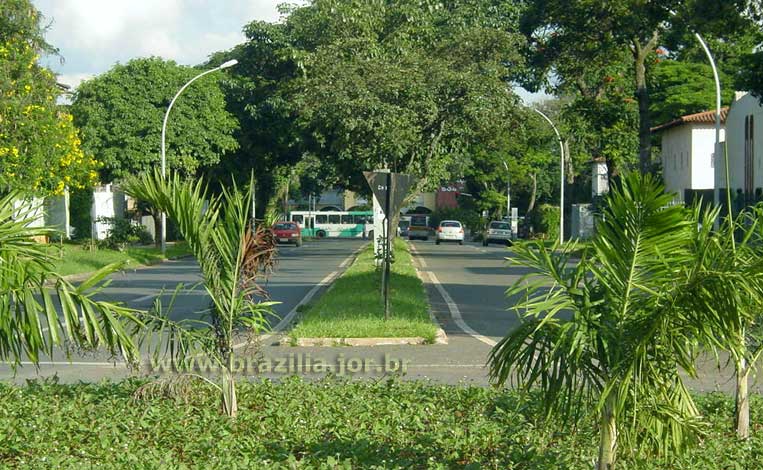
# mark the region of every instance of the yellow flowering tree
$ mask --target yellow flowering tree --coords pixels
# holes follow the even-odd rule
[[[61,193],[65,187],[82,188],[92,185],[97,179],[98,161],[83,152],[79,136],[71,115],[63,111],[56,101],[61,92],[51,71],[37,64],[40,53],[56,53],[54,49],[44,41],[40,24],[41,16],[29,0],[3,0],[0,4],[0,188],[5,191],[10,190],[32,191],[41,195]]]

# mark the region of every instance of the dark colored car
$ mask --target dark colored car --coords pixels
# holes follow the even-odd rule
[[[278,243],[293,243],[298,247],[302,246],[301,228],[296,222],[286,221],[282,221],[274,224],[272,229]]]
[[[408,229],[408,239],[410,240],[417,239],[428,240],[429,236],[430,229],[428,224],[429,222],[429,217],[424,215],[412,215],[410,221]]]

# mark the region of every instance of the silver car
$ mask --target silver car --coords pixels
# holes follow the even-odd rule
[[[508,222],[500,221],[493,221],[488,224],[488,229],[483,240],[483,246],[486,246],[490,243],[501,243],[510,246],[512,243],[512,236],[511,227]]]

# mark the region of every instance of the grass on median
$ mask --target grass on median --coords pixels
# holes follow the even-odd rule
[[[154,247],[128,247],[123,251],[100,248],[91,252],[85,245],[66,243],[62,245],[50,244],[48,248],[51,258],[57,258],[55,265],[55,271],[62,275],[67,275],[91,272],[95,271],[111,263],[127,261],[129,267],[156,263],[165,259],[170,259],[189,254],[186,243],[178,243],[167,246],[166,256],[161,255],[161,250]]]
[[[312,337],[360,338],[379,337],[423,337],[428,342],[433,342],[436,335],[436,328],[429,316],[429,306],[426,291],[413,266],[407,243],[402,240],[395,239],[395,261],[392,265],[390,288],[390,320],[384,321],[383,302],[380,294],[381,272],[374,267],[373,246],[369,246],[361,252],[356,260],[322,297],[308,307],[302,314],[299,322],[290,334],[293,339]]]
[[[62,385],[52,382],[32,382],[26,386],[0,385],[0,468],[46,469],[111,468],[245,469],[249,468],[290,469],[545,469],[588,470],[597,457],[597,439],[594,417],[583,419],[576,428],[541,418],[539,397],[493,388],[457,385],[433,385],[422,382],[322,380],[314,383],[287,377],[279,384],[268,381],[239,384],[239,418],[232,420],[219,414],[219,397],[209,386],[194,386],[188,404],[158,396],[136,400],[133,395],[143,381],[131,380],[115,383]],[[629,454],[627,446],[622,446],[618,468],[633,470],[763,469],[763,433],[760,429],[763,401],[757,394],[751,397],[753,434],[748,442],[739,441],[730,429],[734,399],[718,393],[697,396],[698,409],[710,426],[700,444],[677,458]]]

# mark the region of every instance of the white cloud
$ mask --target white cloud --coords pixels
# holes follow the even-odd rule
[[[252,20],[277,21],[279,17],[276,6],[284,0],[32,0],[51,25],[45,38],[59,49],[65,61],[63,65],[55,58],[49,58],[47,64],[63,77],[103,73],[117,62],[123,63],[133,58],[155,55],[189,65],[201,64],[211,53],[231,48],[245,40],[241,28]]]
[[[67,85],[73,89],[77,87],[81,82],[92,78],[95,74],[87,73],[77,73],[73,74],[61,74],[57,76],[57,82]]]

